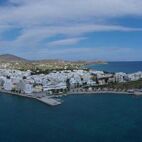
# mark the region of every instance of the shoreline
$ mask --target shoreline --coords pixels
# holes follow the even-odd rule
[[[8,94],[9,95],[13,95],[21,97],[24,97],[29,99],[33,99],[48,105],[50,106],[54,106],[59,105],[63,102],[59,99],[54,99],[53,97],[55,96],[51,97],[53,96],[46,96],[39,98],[40,97],[35,97],[29,94],[27,95],[25,95],[21,93],[21,94],[9,91],[4,90],[0,90],[0,93]]]
[[[69,94],[67,95],[76,95],[80,94],[78,95],[85,94],[89,94],[93,95],[94,93],[94,95],[99,94],[121,94],[124,95],[122,94],[127,95],[140,96],[142,96],[142,92],[138,91],[131,92],[125,91],[83,91],[85,92],[79,91],[73,91],[75,92],[71,91],[67,93]]]
[[[99,94],[121,94],[132,95],[136,95],[134,93],[124,92],[108,91],[93,91],[89,92],[69,92],[68,95],[76,95],[80,94],[78,95],[85,94],[89,94],[93,95],[94,93],[94,95]]]
[[[45,104],[50,106],[54,106],[61,105],[63,101],[64,100],[59,99],[59,97],[71,95],[102,95],[107,94],[122,95],[140,96],[142,96],[142,92],[135,92],[133,93],[121,91],[90,91],[86,92],[76,91],[75,92],[71,91],[63,95],[61,95],[57,96],[59,95],[54,96],[56,95],[50,96],[45,96],[39,97],[33,96],[36,94],[32,93],[34,94],[28,94],[26,95],[21,93],[21,94],[9,91],[4,90],[0,90],[0,93],[9,94],[9,95],[13,95],[21,97],[24,97],[29,99],[33,99]],[[43,94],[45,94],[45,92],[40,93]]]

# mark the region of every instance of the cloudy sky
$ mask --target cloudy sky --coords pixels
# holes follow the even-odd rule
[[[57,59],[80,60],[112,60],[116,61],[121,60],[142,60],[142,0],[0,0],[0,54],[8,53],[13,54],[30,59]]]

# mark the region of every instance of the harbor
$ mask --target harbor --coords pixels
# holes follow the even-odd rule
[[[30,99],[34,99],[40,102],[50,106],[57,106],[62,104],[63,102],[62,98],[61,100],[60,98],[64,95],[47,95],[46,92],[38,93],[25,94],[13,92],[4,90],[0,90],[0,92],[4,94],[15,95],[21,97],[25,97]],[[123,95],[128,95],[141,96],[142,94],[142,92],[138,91],[132,91],[134,92],[130,91],[101,91],[103,90],[97,91],[83,91],[79,90],[81,91],[70,91],[65,95],[89,95],[108,94]]]
[[[123,90],[111,89],[105,88],[102,89],[98,88],[100,89],[91,88],[91,87],[87,89],[82,88],[78,88],[72,89],[65,93],[59,94],[48,94],[48,92],[29,93],[29,94],[15,92],[2,89],[1,88],[0,92],[4,94],[14,95],[22,97],[25,97],[30,99],[34,99],[42,103],[46,104],[50,106],[57,106],[62,104],[63,102],[64,101],[60,98],[64,95],[64,96],[67,95],[94,95],[109,94],[124,95],[128,95],[141,96],[142,94],[142,90],[140,89]]]
[[[0,92],[5,94],[14,95],[22,97],[24,97],[32,99],[36,99],[36,100],[41,102],[50,106],[55,106],[60,105],[63,101],[60,99],[56,98],[53,96],[47,96],[45,92],[43,93],[44,92],[40,93],[36,94],[38,93],[34,94],[35,93],[29,94],[21,94],[9,91],[4,90],[0,90]]]

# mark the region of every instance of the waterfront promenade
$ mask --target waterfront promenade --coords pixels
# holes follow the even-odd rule
[[[68,91],[68,95],[84,95],[88,94],[92,95],[99,94],[109,94],[107,93],[112,94],[122,94],[131,95],[135,95],[132,93],[127,92],[123,92],[109,91],[87,91],[81,92],[83,91],[74,92],[70,91],[69,93]]]
[[[32,99],[36,99],[36,100],[41,102],[50,106],[56,106],[62,104],[63,101],[60,99],[59,98],[59,97],[63,96],[61,95],[60,94],[58,98],[58,95],[54,95],[50,96],[47,95],[46,92],[35,93],[27,94],[18,93],[4,90],[3,89],[1,90],[0,91],[1,92],[5,94],[14,95],[22,97],[24,97]],[[85,91],[80,89],[79,87],[78,89],[75,89],[70,91],[65,95],[96,95],[101,94],[99,95],[104,94],[111,94],[126,95],[130,95],[141,96],[142,94],[142,92],[138,91],[131,92],[127,91],[120,91],[112,90],[110,91],[106,90],[108,91],[98,90],[100,91],[96,90],[97,91],[91,90],[91,91],[89,90]]]
[[[136,90],[131,91],[127,90],[128,91],[120,90],[114,90],[116,89],[112,90],[82,90],[82,88],[78,88],[71,90],[66,94],[71,95],[81,95],[88,94],[92,95],[99,94],[114,94],[125,95],[123,94],[127,95],[131,95],[140,96],[142,95],[142,91]]]

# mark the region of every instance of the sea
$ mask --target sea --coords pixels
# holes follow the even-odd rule
[[[61,105],[54,107],[49,106],[35,100],[30,99],[1,93],[0,96],[0,142],[142,142],[142,97],[121,94],[121,95],[112,94],[82,95],[72,95],[61,98],[65,101]],[[142,70],[142,62],[135,62],[129,63],[117,62],[115,63],[110,63],[106,65],[92,65],[91,68],[105,70],[115,72],[115,71],[132,72]],[[117,67],[117,63],[120,68]]]
[[[96,70],[111,72],[119,72],[132,73],[140,71],[142,71],[142,61],[136,61],[130,62],[131,61],[127,62],[109,62],[105,64],[99,64],[89,65],[85,67]]]

